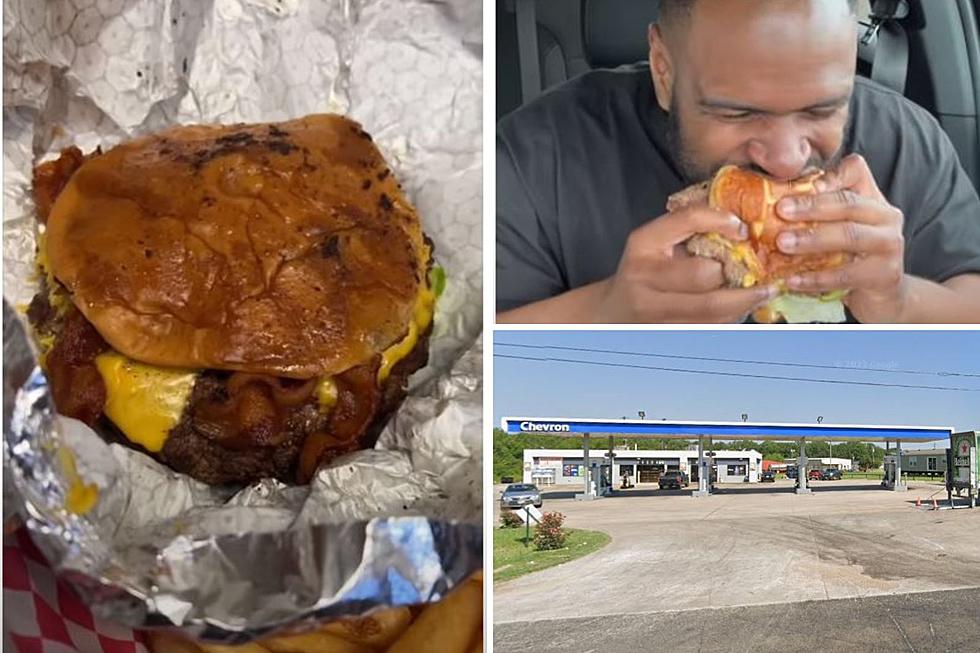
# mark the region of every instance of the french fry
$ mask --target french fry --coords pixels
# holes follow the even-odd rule
[[[484,636],[482,619],[468,653],[483,653],[484,648],[483,644]],[[483,570],[481,569],[473,574],[468,580],[480,588],[481,594],[484,588],[483,581]]]
[[[236,646],[196,643],[182,637],[162,632],[151,632],[149,649],[154,653],[375,653],[386,650],[390,653],[419,653],[432,651],[442,653],[483,653],[482,617],[483,605],[483,574],[480,570],[438,602],[424,607],[413,622],[413,610],[405,607],[387,609],[361,618],[344,619],[330,623],[313,632],[267,638],[258,642]]]
[[[256,643],[249,643],[238,645],[228,645],[204,643],[197,643],[205,653],[269,653],[268,649]]]
[[[375,653],[375,649],[369,645],[353,642],[321,629],[317,631],[296,635],[274,637],[262,640],[261,644],[273,653]]]
[[[388,649],[388,653],[413,653],[435,651],[442,653],[465,653],[482,625],[482,585],[478,583],[465,582],[455,589],[440,602],[427,606],[400,638]]]
[[[148,638],[149,648],[152,653],[202,653],[202,649],[193,642],[185,638],[165,632],[155,631],[150,631]]]
[[[412,621],[412,613],[408,607],[400,607],[384,610],[361,618],[345,619],[328,624],[320,631],[333,634],[353,642],[369,645],[379,650],[384,650],[402,634]]]

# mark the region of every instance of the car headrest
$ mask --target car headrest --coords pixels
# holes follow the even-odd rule
[[[600,67],[609,68],[644,60],[648,57],[647,26],[658,19],[659,0],[583,0],[582,10],[583,22],[583,40],[585,55],[591,67]]]

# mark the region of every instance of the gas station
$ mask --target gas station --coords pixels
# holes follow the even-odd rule
[[[654,439],[697,440],[697,466],[690,478],[698,483],[691,496],[709,496],[712,492],[710,451],[714,440],[733,441],[739,440],[796,442],[799,446],[797,465],[798,470],[807,470],[806,444],[815,441],[848,441],[884,443],[886,448],[894,446],[898,453],[888,461],[885,477],[885,487],[895,491],[906,491],[906,485],[902,482],[901,451],[903,444],[922,444],[940,441],[950,442],[954,429],[949,427],[778,423],[617,420],[541,417],[503,417],[500,424],[504,431],[517,437],[523,434],[539,434],[552,436],[581,438],[583,442],[583,492],[575,497],[584,500],[591,500],[603,495],[611,484],[603,481],[605,473],[594,479],[597,465],[591,462],[590,445],[594,437],[608,438],[608,450],[596,457],[600,460],[598,467],[609,465],[608,477],[612,478],[612,462],[616,454],[613,448],[613,440]],[[799,473],[797,494],[811,493],[806,473]]]

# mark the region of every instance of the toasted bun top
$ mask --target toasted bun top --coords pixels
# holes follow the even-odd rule
[[[784,197],[792,195],[816,195],[814,183],[823,173],[819,172],[788,182],[780,182],[754,172],[729,165],[721,168],[716,174],[710,186],[708,202],[711,207],[727,210],[740,218],[749,228],[749,237],[756,260],[747,261],[749,269],[762,281],[784,279],[793,274],[824,269],[839,265],[845,261],[844,253],[792,255],[785,254],[778,249],[776,242],[777,236],[784,231],[811,229],[813,225],[808,222],[792,222],[783,220],[777,213],[775,204]]]
[[[332,374],[357,366],[399,340],[406,333],[418,292],[426,280],[429,251],[417,215],[403,195],[370,137],[354,121],[335,115],[316,115],[278,124],[179,127],[120,145],[83,163],[57,198],[48,217],[46,242],[51,270],[72,294],[75,304],[114,349],[136,360],[155,365],[223,369],[301,378]]]

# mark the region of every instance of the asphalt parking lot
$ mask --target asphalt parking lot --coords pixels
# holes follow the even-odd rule
[[[789,481],[763,485],[719,487],[719,495],[693,499],[688,492],[641,488],[591,502],[574,501],[571,492],[545,494],[544,509],[564,512],[567,526],[602,530],[612,536],[612,543],[590,556],[494,586],[495,651],[564,650],[619,650],[636,649],[636,633],[655,628],[658,641],[678,642],[670,650],[800,650],[810,632],[822,651],[887,650],[886,643],[895,640],[899,650],[980,651],[980,509],[934,511],[915,508],[915,499],[946,498],[939,484],[911,483],[909,493],[883,491],[876,481],[815,482],[813,495],[796,496]],[[802,638],[789,647],[761,636],[786,629]],[[930,636],[929,630],[944,634],[945,640]],[[733,618],[744,626],[730,628]],[[973,639],[957,639],[965,633]]]

